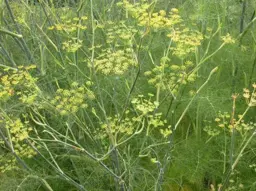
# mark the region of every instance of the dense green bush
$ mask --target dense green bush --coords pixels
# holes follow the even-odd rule
[[[119,190],[123,191],[134,190],[182,190],[186,191],[215,190],[256,190],[256,160],[255,149],[256,119],[255,113],[256,101],[256,60],[255,13],[256,5],[254,1],[212,0],[201,1],[133,0],[70,0],[56,1],[46,0],[34,1],[20,0],[14,1],[0,0],[1,21],[0,34],[0,191],[45,190],[52,191],[75,190]]]

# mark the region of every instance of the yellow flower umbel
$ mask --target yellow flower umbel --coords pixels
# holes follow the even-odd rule
[[[134,132],[136,128],[136,122],[129,118],[130,117],[126,117],[121,121],[123,122],[119,123],[119,117],[117,114],[116,116],[112,118],[113,117],[108,117],[108,123],[105,123],[101,124],[101,128],[103,129],[103,132],[107,132],[107,134],[118,135],[116,134],[123,135],[132,135]]]
[[[108,136],[115,137],[116,141],[123,141],[124,137],[131,136],[145,132],[148,137],[152,131],[155,131],[165,138],[166,138],[172,133],[171,126],[167,126],[167,121],[162,119],[162,113],[153,113],[158,106],[159,102],[151,102],[151,98],[145,99],[143,95],[139,95],[138,97],[134,98],[131,102],[134,107],[135,111],[127,110],[125,112],[122,119],[120,121],[120,115],[116,115],[113,117],[108,117],[107,122],[101,123],[101,129],[95,131],[95,136],[99,139],[103,140]],[[153,97],[153,94],[149,94],[150,97]]]
[[[68,52],[73,52],[73,53],[77,51],[78,49],[82,47],[82,42],[84,41],[75,38],[71,38],[73,39],[66,41],[62,43],[62,49]]]
[[[243,96],[245,99],[247,104],[251,107],[256,106],[256,85],[255,83],[251,86],[253,86],[253,90],[251,94],[250,91],[251,90],[244,88],[243,91],[244,91]]]
[[[34,65],[30,65],[32,66],[23,67],[25,66],[19,66],[17,70],[5,70],[6,74],[1,77],[0,80],[0,97],[1,101],[6,101],[10,99],[11,98],[16,99],[16,98],[23,103],[29,104],[33,104],[37,97],[39,93],[39,89],[36,84],[37,78],[32,77],[29,72],[30,70],[35,68],[36,66]]]
[[[225,112],[223,113],[219,112],[217,118],[216,116],[215,121],[218,127],[222,129],[228,129],[228,131],[232,132],[233,130],[234,129],[241,133],[242,135],[245,132],[252,130],[256,128],[256,124],[254,123],[248,122],[250,123],[245,122],[243,119],[241,120],[242,115],[238,115],[236,120],[235,118],[234,118],[231,123],[230,117],[231,118],[230,114],[227,113],[229,112]]]
[[[79,86],[78,83],[74,82],[71,85],[71,89],[57,89],[56,94],[54,98],[51,102],[51,103],[61,115],[67,115],[76,113],[79,109],[83,108],[87,108],[88,106],[86,102],[86,100],[93,100],[95,97],[92,91],[83,86]]]
[[[14,169],[18,169],[18,166],[17,166],[15,157],[13,156],[9,153],[4,155],[1,154],[0,157],[0,173],[5,173],[3,172],[9,171]]]
[[[21,158],[30,158],[36,155],[36,152],[27,144],[26,144],[25,140],[29,138],[29,133],[33,130],[31,129],[33,128],[28,125],[28,121],[22,122],[20,118],[16,118],[12,119],[5,117],[1,116],[4,120],[0,120],[0,124],[6,127],[7,136],[7,139],[15,153]],[[4,142],[0,142],[1,147],[5,149],[7,151],[2,155],[0,155],[0,172],[2,172],[13,169],[13,168],[17,168],[16,164],[15,159],[10,153],[10,148],[5,145]]]
[[[223,128],[227,127],[228,128],[229,128],[230,122],[230,117],[231,117],[229,113],[227,112],[221,113],[223,112],[218,112],[218,116],[216,117],[214,121],[216,122],[218,127]]]
[[[148,71],[144,72],[145,76],[149,77],[148,83],[155,86],[157,88],[161,88],[162,90],[166,90],[170,91],[174,94],[175,94],[177,89],[181,84],[185,84],[194,82],[196,78],[196,74],[192,74],[188,75],[191,69],[194,64],[190,61],[185,61],[182,65],[178,64],[173,64],[167,63],[171,60],[167,57],[163,57],[160,62],[160,65],[154,67],[151,71]]]
[[[175,46],[171,48],[173,50],[173,54],[181,58],[186,57],[189,53],[194,52],[196,47],[200,46],[203,39],[203,35],[199,31],[190,29],[186,27],[183,20],[179,14],[179,10],[173,7],[168,14],[165,10],[161,10],[157,12],[153,12],[152,7],[154,7],[152,3],[148,4],[145,0],[140,3],[131,4],[127,0],[123,0],[123,2],[117,4],[123,7],[132,17],[136,19],[139,26],[147,27],[146,33],[144,35],[150,31],[151,28],[153,31],[157,31],[161,29],[168,31],[167,37],[171,38],[171,39],[175,44]]]
[[[168,14],[165,10],[161,10],[157,12],[153,12],[151,7],[152,7],[153,3],[147,3],[146,1],[142,1],[141,3],[130,4],[127,0],[123,0],[123,2],[121,2],[117,3],[118,6],[122,6],[131,16],[137,20],[139,26],[147,27],[148,29],[152,28],[155,32],[156,31],[160,29],[166,29],[170,28],[179,23],[183,21],[179,15],[179,13],[178,9],[174,8]]]
[[[84,23],[87,19],[86,15],[81,17],[75,17],[71,20],[68,20],[64,17],[60,18],[62,19],[62,23],[58,23],[53,25],[49,27],[48,26],[48,30],[52,30],[68,32],[73,32],[77,30],[78,29],[83,30],[87,29],[86,25]]]
[[[154,103],[150,100],[152,99],[145,99],[143,95],[140,95],[136,98],[132,99],[131,103],[133,104],[136,110],[140,115],[144,116],[150,114],[152,114],[154,110],[158,107],[158,103],[156,102]],[[152,95],[151,97],[153,97]]]
[[[129,47],[131,44],[131,42],[134,35],[138,32],[136,28],[132,26],[126,26],[125,22],[123,21],[122,21],[118,23],[108,22],[106,28],[107,26],[106,33],[107,39],[107,43],[116,45],[117,46],[123,45],[124,46],[128,45]]]
[[[207,121],[206,120],[207,124],[203,129],[208,135],[212,137],[216,136],[220,134],[220,129],[213,125],[212,125],[211,121]]]
[[[175,41],[175,47],[172,47],[173,53],[175,55],[178,57],[183,58],[189,54],[195,52],[195,48],[201,45],[201,41],[203,40],[203,36],[199,31],[188,29],[190,28],[179,29],[181,28],[175,28],[167,35],[174,43]]]
[[[139,121],[143,119],[145,119],[147,122],[147,126],[146,135],[148,136],[152,130],[157,129],[164,138],[168,137],[172,132],[171,130],[171,126],[166,127],[168,121],[160,119],[162,118],[162,113],[154,113],[155,109],[157,109],[159,105],[159,103],[155,101],[154,103],[152,100],[151,100],[154,95],[153,94],[149,94],[149,99],[144,98],[144,96],[143,95],[139,95],[138,97],[133,99],[131,102],[139,116],[134,118],[134,120],[138,120]]]
[[[235,41],[228,32],[226,36],[223,36],[221,37],[222,39],[225,44],[234,44],[235,42]]]
[[[133,50],[130,48],[125,48],[127,49],[113,51],[109,49],[105,50],[102,54],[98,56],[95,60],[94,66],[97,72],[100,72],[104,74],[105,75],[110,75],[112,74],[117,75],[121,75],[125,73],[131,66],[137,66],[137,62],[134,60],[133,55]]]

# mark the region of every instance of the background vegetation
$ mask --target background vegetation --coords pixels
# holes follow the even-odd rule
[[[78,190],[86,191],[115,190],[197,191],[204,190],[256,190],[256,111],[256,41],[255,16],[256,2],[252,0],[185,0],[179,1],[153,0],[0,0],[0,76],[0,191],[45,190],[49,191]]]

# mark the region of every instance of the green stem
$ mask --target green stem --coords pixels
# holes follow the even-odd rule
[[[242,158],[244,150],[245,150],[248,145],[251,141],[254,136],[256,135],[256,131],[254,131],[247,141],[242,148],[239,153],[234,162],[227,173],[227,174],[224,181],[223,185],[220,189],[219,191],[224,191],[226,188],[230,177],[233,171],[237,165],[240,159]]]
[[[20,34],[17,34],[10,31],[4,29],[0,29],[0,33],[7,34],[13,37],[20,38],[24,37]]]
[[[240,41],[240,43],[242,39],[248,31],[253,25],[253,24],[256,20],[256,16],[246,27],[243,31],[238,37],[238,38]]]
[[[217,49],[211,54],[206,57],[201,59],[197,66],[190,72],[193,73],[194,73],[198,71],[202,64],[203,64],[212,57],[224,47],[226,43],[222,43],[219,47],[218,49]]]
[[[29,175],[16,187],[19,187],[15,190],[18,191],[21,189],[21,185],[29,178],[37,179],[43,184],[44,188],[48,191],[54,191],[47,181],[44,179],[35,175]]]
[[[180,117],[175,125],[174,130],[175,131],[178,126],[185,115],[190,106],[196,97],[199,93],[205,86],[209,81],[212,75],[217,71],[218,67],[215,67],[210,73],[206,81],[201,86],[197,91],[186,107]]]
[[[251,141],[254,135],[256,135],[256,131],[254,131],[253,134],[252,134],[244,145],[240,152],[239,153],[237,157],[232,166],[232,171],[233,171],[241,158],[245,149]]]

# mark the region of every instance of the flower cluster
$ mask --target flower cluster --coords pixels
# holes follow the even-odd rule
[[[194,82],[196,78],[196,74],[192,74],[188,75],[191,68],[194,64],[190,61],[183,62],[185,63],[181,65],[175,64],[169,64],[168,61],[170,61],[168,57],[163,57],[160,62],[160,65],[155,66],[151,71],[145,71],[144,75],[149,77],[148,83],[153,85],[158,88],[160,88],[164,90],[167,90],[172,91],[173,94],[175,94],[179,84],[184,84]]]
[[[121,75],[125,73],[129,68],[131,66],[136,66],[137,64],[133,57],[133,50],[130,48],[125,48],[127,49],[113,51],[109,49],[103,51],[103,53],[101,54],[95,59],[94,66],[96,70],[97,71],[102,73],[105,75],[113,74],[116,75]]]
[[[215,136],[219,135],[221,131],[219,130],[221,129],[217,128],[215,124],[212,124],[212,121],[205,121],[207,120],[203,121],[206,123],[205,127],[202,129],[210,136]]]
[[[151,7],[152,3],[150,4],[145,1],[141,3],[130,4],[128,0],[122,0],[124,1],[117,4],[123,6],[125,10],[127,10],[137,21],[139,26],[143,26],[148,28],[148,31],[151,27],[155,31],[161,29],[165,29],[169,31],[167,37],[171,38],[171,40],[175,43],[175,47],[172,46],[173,54],[181,58],[183,58],[190,53],[195,51],[196,47],[201,45],[201,41],[203,40],[203,35],[199,31],[190,29],[185,26],[183,20],[179,14],[179,10],[173,7],[168,14],[163,9],[158,12],[153,12],[150,7]]]
[[[149,99],[144,98],[144,96],[143,95],[139,95],[136,99],[135,97],[131,102],[133,105],[136,111],[139,115],[139,118],[144,118],[144,116],[147,120],[148,125],[147,126],[147,131],[146,135],[149,135],[150,131],[151,128],[152,130],[156,128],[158,129],[160,133],[163,137],[167,137],[172,133],[171,126],[166,127],[167,122],[168,121],[160,119],[162,118],[162,113],[154,113],[157,108],[158,108],[159,104],[157,101],[152,102],[151,99],[154,95],[153,94],[149,94]]]
[[[235,42],[235,41],[228,32],[226,36],[222,36],[221,38],[224,43],[227,44],[234,44]]]
[[[30,65],[32,66],[23,67],[25,66],[19,66],[17,70],[12,70],[8,69],[4,71],[7,73],[3,75],[0,79],[0,95],[1,101],[6,101],[12,97],[18,98],[22,103],[31,104],[34,102],[38,95],[39,91],[39,89],[35,83],[37,80],[37,78],[32,77],[29,72],[29,70],[33,69],[37,66],[33,65]]]
[[[231,117],[229,113],[227,112],[221,113],[223,112],[218,112],[218,114],[214,121],[216,122],[218,127],[222,128],[229,127],[227,128],[232,129],[233,126],[230,124],[230,119]]]
[[[251,107],[256,106],[256,85],[255,83],[251,86],[253,86],[253,90],[251,94],[250,91],[251,90],[244,88],[243,91],[244,91],[243,96],[246,100],[247,104]]]
[[[25,6],[23,7],[24,6],[20,6],[20,2],[16,1],[11,1],[13,2],[9,2],[9,4],[13,13],[14,16],[15,14],[15,21],[21,25],[25,25],[24,26],[28,27],[27,23],[26,22],[26,11]]]
[[[10,135],[6,137],[10,137],[10,140],[7,140],[12,144],[10,144],[17,155],[22,158],[30,158],[36,155],[36,152],[30,146],[25,143],[25,141],[29,136],[29,132],[31,132],[33,128],[29,126],[28,121],[22,122],[20,118],[12,119],[11,119],[4,117],[4,120],[0,120],[0,124],[4,125],[6,128],[7,134]],[[5,161],[1,156],[2,160],[1,159],[0,162],[3,162],[4,164],[3,166],[1,165],[0,171],[4,171],[9,170],[15,168],[15,160],[11,158],[7,157],[6,157]],[[2,147],[7,149],[5,150],[9,150],[11,148],[6,148],[6,146],[2,141],[1,146]]]
[[[228,130],[232,131],[233,129],[234,128],[241,133],[246,132],[252,130],[256,128],[256,123],[249,122],[249,123],[246,122],[242,119],[240,118],[244,117],[242,115],[238,115],[237,118],[240,120],[234,119],[232,119],[232,125],[230,120],[231,116],[226,112],[223,113],[219,112],[217,118],[215,118],[215,122],[216,122],[218,127],[230,129]]]
[[[190,28],[179,29],[181,28],[174,28],[167,36],[172,39],[173,42],[175,42],[175,47],[172,47],[173,54],[177,56],[178,57],[183,58],[190,53],[193,53],[195,50],[195,48],[201,45],[201,41],[203,40],[203,36],[199,31],[188,29]]]
[[[81,16],[83,17],[75,17],[71,20],[72,19],[67,20],[66,21],[64,17],[62,17],[63,21],[63,23],[59,23],[51,26],[47,28],[49,29],[47,30],[53,30],[69,32],[73,32],[77,30],[78,29],[84,30],[88,28],[83,24],[81,23],[87,20],[87,17],[85,16]]]
[[[68,52],[73,52],[73,53],[77,51],[78,49],[82,47],[82,42],[84,41],[75,38],[71,38],[73,39],[66,41],[62,43],[62,49]]]
[[[95,137],[98,139],[104,140],[108,135],[116,135],[114,136],[118,137],[118,135],[122,137],[122,136],[129,135],[127,136],[134,134],[138,127],[140,127],[141,117],[133,117],[133,116],[129,110],[127,110],[124,115],[124,117],[120,123],[119,119],[120,121],[120,115],[116,115],[113,117],[108,117],[107,119],[107,123],[101,123],[101,129],[95,131]]]
[[[143,95],[140,95],[136,98],[132,99],[131,103],[135,106],[136,111],[140,112],[138,113],[144,116],[149,114],[150,113],[151,113],[158,107],[159,103],[157,102],[151,103],[153,102],[149,99],[148,101],[146,98],[145,100]],[[150,95],[153,97],[151,94]]]
[[[54,98],[51,102],[51,103],[61,115],[67,115],[76,113],[80,108],[87,108],[88,106],[88,104],[86,102],[87,98],[88,100],[92,100],[95,99],[95,96],[93,92],[87,88],[79,85],[77,82],[73,82],[71,85],[71,89],[57,89],[56,94]]]
[[[133,18],[137,19],[139,27],[140,26],[144,26],[152,28],[155,30],[173,27],[175,25],[181,22],[182,20],[179,14],[179,10],[175,8],[171,9],[170,13],[168,15],[165,10],[161,10],[158,12],[152,12],[150,9],[152,3],[150,4],[145,1],[141,1],[143,2],[141,3],[130,4],[128,0],[123,0],[123,2],[119,2],[117,6],[122,6],[125,10],[129,12]]]
[[[240,132],[242,133],[245,132],[256,129],[256,123],[250,122],[245,122],[244,120],[240,120],[242,121],[240,122],[236,125],[236,129]]]
[[[107,41],[107,43],[112,43],[117,45],[124,44],[124,45],[129,44],[134,35],[139,31],[132,26],[126,26],[124,22],[125,21],[122,21],[119,23],[108,22],[108,27],[106,31]]]
[[[120,115],[116,115],[113,117],[109,117],[106,123],[101,123],[101,129],[95,132],[95,136],[99,139],[103,140],[109,135],[115,136],[117,138],[119,135],[121,139],[126,135],[130,136],[134,134],[138,134],[142,132],[146,126],[146,133],[147,137],[154,129],[164,137],[165,139],[172,133],[171,126],[167,126],[167,121],[162,119],[162,113],[153,113],[158,106],[158,102],[152,102],[151,100],[152,94],[149,94],[150,99],[145,99],[143,95],[140,95],[136,98],[132,99],[131,103],[133,104],[135,111],[127,110],[125,112],[122,120],[120,120]]]
[[[110,117],[108,119],[109,123],[107,124],[105,123],[101,125],[101,128],[108,132],[109,133],[113,134],[117,134],[117,133],[130,135],[134,133],[135,128],[134,123],[137,122],[133,119],[128,118],[130,117],[126,117],[121,121],[123,122],[119,123],[119,116],[117,115],[116,114],[114,118]]]
[[[179,14],[179,13],[178,9],[174,8],[173,7],[169,13],[169,14],[168,18],[167,15],[166,11],[162,10],[158,11],[160,12],[152,13],[150,20],[150,26],[154,29],[170,28],[176,25],[177,24],[182,22],[182,20]]]
[[[0,172],[3,173],[6,171],[10,171],[11,170],[16,169],[18,168],[16,162],[15,157],[10,154],[6,154],[4,155],[0,155]]]

